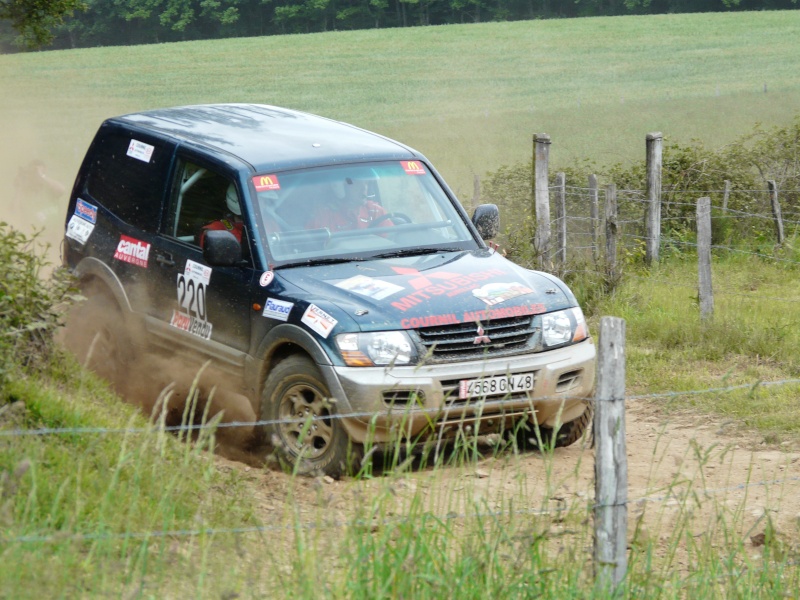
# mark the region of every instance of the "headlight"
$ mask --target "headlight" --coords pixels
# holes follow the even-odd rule
[[[584,317],[580,308],[576,307],[569,309],[555,312],[542,315],[542,339],[544,347],[552,347],[582,341],[588,337],[587,329]]]
[[[351,333],[340,334],[336,338],[336,343],[346,364],[350,366],[368,366],[401,365],[411,364],[417,359],[414,347],[407,333],[402,331],[389,331],[385,332]]]

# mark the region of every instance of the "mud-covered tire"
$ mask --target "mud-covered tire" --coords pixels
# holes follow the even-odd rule
[[[516,438],[517,446],[521,449],[537,448],[542,447],[547,448],[567,447],[579,441],[587,431],[592,431],[593,410],[591,405],[587,404],[586,409],[578,418],[563,424],[556,430],[548,427],[540,426],[539,431],[539,436],[537,437],[534,424],[528,423],[516,429]],[[539,442],[541,438],[541,446]]]
[[[307,356],[295,355],[287,358],[276,365],[267,376],[262,393],[260,419],[270,422],[265,427],[265,439],[274,446],[276,455],[298,474],[309,475],[325,474],[335,478],[356,472],[359,468],[363,450],[362,445],[351,443],[340,418],[336,418],[336,407],[326,384],[315,364]]]
[[[128,374],[132,357],[131,340],[125,325],[123,316],[116,302],[109,291],[96,282],[83,285],[81,292],[87,298],[72,308],[67,318],[64,337],[65,345],[80,363],[111,384],[118,393],[124,395],[128,382]]]

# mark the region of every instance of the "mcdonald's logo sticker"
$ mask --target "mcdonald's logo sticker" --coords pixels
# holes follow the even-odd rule
[[[271,175],[262,175],[253,177],[253,183],[257,192],[280,190],[280,185],[277,176],[273,174]]]
[[[425,173],[424,167],[422,163],[418,161],[401,161],[401,164],[406,173],[412,175],[424,175]]]

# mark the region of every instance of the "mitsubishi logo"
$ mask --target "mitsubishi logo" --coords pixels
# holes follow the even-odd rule
[[[486,335],[484,330],[480,322],[477,322],[477,335],[474,339],[473,344],[477,345],[478,344],[484,344],[491,343],[491,339]]]

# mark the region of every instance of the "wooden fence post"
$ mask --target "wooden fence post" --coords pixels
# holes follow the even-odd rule
[[[616,184],[610,184],[606,187],[605,216],[606,225],[605,229],[606,235],[606,270],[613,287],[616,277],[617,231],[617,209]]]
[[[772,211],[776,229],[777,243],[782,246],[784,240],[784,230],[780,207],[776,182],[773,179],[767,182],[768,186]]]
[[[662,160],[662,147],[663,137],[660,132],[646,134],[646,167],[647,171],[646,182],[646,195],[647,199],[646,218],[646,263],[650,264],[659,261],[661,208],[661,182]]]
[[[546,134],[534,134],[533,138],[534,150],[534,171],[533,175],[534,193],[534,212],[536,220],[536,231],[534,245],[541,258],[541,267],[546,270],[550,268],[550,242],[551,234],[548,172],[550,137]]]
[[[566,209],[566,176],[564,172],[560,172],[556,174],[556,201],[557,240],[556,261],[560,267],[564,266],[566,262],[567,228]]]
[[[591,174],[588,179],[590,202],[590,214],[592,249],[592,255],[595,262],[598,260],[598,232],[599,224],[598,201],[599,196],[597,178],[596,174]]]
[[[712,283],[711,260],[711,200],[709,196],[698,199],[696,213],[697,239],[698,267],[699,283],[698,291],[701,320],[710,320],[713,316],[714,304]]]
[[[596,589],[601,592],[615,592],[625,578],[627,569],[627,464],[625,430],[625,320],[613,317],[603,317],[600,323],[594,421],[595,453],[594,551],[593,556]]]
[[[723,200],[722,204],[722,208],[723,212],[727,211],[731,187],[731,183],[730,180],[724,180]]]

